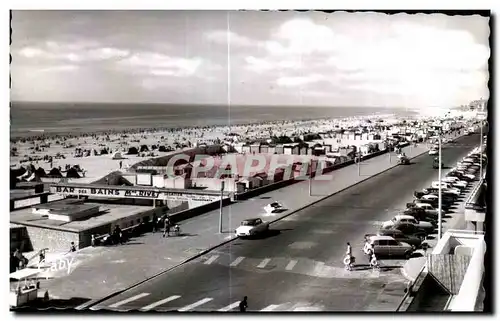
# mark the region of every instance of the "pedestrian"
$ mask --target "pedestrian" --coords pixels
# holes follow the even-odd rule
[[[366,240],[363,251],[367,255],[368,261],[369,262],[370,262],[373,252],[373,246],[367,241]]]
[[[167,236],[171,236],[169,235],[170,231],[170,221],[168,217],[169,216],[167,216],[164,221],[164,230],[163,237]]]
[[[45,252],[44,250],[40,250],[39,255],[39,263],[40,263],[44,262],[45,258]]]
[[[156,213],[153,214],[151,225],[152,223],[152,232],[155,233],[156,231],[158,219]]]
[[[119,162],[120,169],[122,169],[122,161]]]
[[[244,296],[243,300],[239,303],[239,306],[240,312],[246,312],[246,311],[248,307],[247,296]]]
[[[73,241],[72,243],[71,241],[70,252],[76,252],[76,247]]]

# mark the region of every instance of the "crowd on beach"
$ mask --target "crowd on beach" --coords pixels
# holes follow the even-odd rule
[[[266,139],[272,137],[292,137],[311,133],[326,132],[334,130],[355,128],[361,126],[373,128],[382,124],[388,126],[402,121],[393,115],[368,115],[341,119],[321,119],[294,121],[270,121],[251,124],[228,126],[203,126],[184,128],[148,128],[77,134],[47,133],[21,138],[11,141],[11,169],[18,169],[27,165],[31,170],[28,174],[24,171],[14,173],[24,179],[33,177],[33,171],[38,170],[37,175],[43,175],[44,171],[50,177],[63,177],[65,173],[71,172],[71,178],[80,178],[88,176],[98,179],[112,171],[126,169],[147,157],[163,156],[182,149],[195,147],[201,144],[211,145],[225,143],[232,144]]]

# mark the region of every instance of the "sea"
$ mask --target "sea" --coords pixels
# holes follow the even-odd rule
[[[366,115],[377,115],[393,114],[404,117],[414,115],[416,112],[402,108],[372,107],[315,107],[293,106],[232,106],[200,105],[148,104],[75,103],[42,103],[12,102],[10,110],[11,139],[29,136],[36,136],[42,133],[63,134],[72,134],[145,128],[170,128],[223,125],[232,125],[276,121],[304,120],[326,118],[343,118]]]

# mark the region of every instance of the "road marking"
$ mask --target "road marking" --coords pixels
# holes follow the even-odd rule
[[[162,300],[156,302],[142,308],[139,310],[144,310],[144,311],[153,309],[154,308],[158,306],[169,302],[177,299],[181,297],[182,296],[176,295],[174,295]]]
[[[205,264],[210,264],[214,262],[219,256],[220,255],[213,255],[213,256],[208,259],[208,260],[203,263]]]
[[[270,305],[265,308],[259,311],[265,312],[266,311],[272,311],[279,307],[279,305]]]
[[[292,270],[298,262],[297,260],[291,260],[288,264],[285,269],[288,270]]]
[[[317,262],[315,266],[315,272],[318,273],[322,271],[323,271],[325,264],[324,262]]]
[[[263,260],[257,267],[258,268],[263,268],[272,260],[267,258]]]
[[[223,312],[232,310],[233,309],[239,306],[240,302],[241,301],[236,301],[238,302],[235,302],[225,307],[218,310],[219,311]]]
[[[116,308],[120,306],[128,303],[139,299],[146,296],[150,295],[150,293],[142,293],[124,300],[120,301],[109,306],[111,308]]]
[[[230,265],[232,267],[236,266],[240,263],[246,258],[244,257],[239,257],[233,261]]]
[[[190,305],[184,307],[178,310],[180,312],[182,312],[194,309],[195,308],[208,302],[213,300],[213,298],[205,298],[203,299],[198,301]]]

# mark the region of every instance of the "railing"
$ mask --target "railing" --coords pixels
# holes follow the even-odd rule
[[[484,182],[484,179],[481,179],[477,185],[474,188],[472,192],[467,200],[465,204],[465,208],[470,209],[481,209],[484,207],[482,206],[477,204],[477,199],[479,194]]]
[[[396,310],[396,312],[406,311],[413,301],[414,298],[416,293],[417,293],[421,286],[426,276],[423,279],[422,275],[424,272],[426,268],[426,264],[424,264],[420,270],[420,271],[414,281],[407,287],[406,292]]]
[[[472,234],[474,235],[479,234],[483,235],[486,233],[483,231],[478,231],[468,230],[452,229],[448,229],[447,232],[453,233],[468,234]]]

